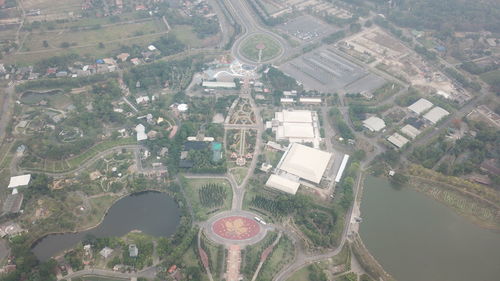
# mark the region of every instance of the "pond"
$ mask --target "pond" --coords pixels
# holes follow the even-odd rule
[[[49,91],[43,92],[28,91],[24,92],[21,97],[20,101],[25,104],[32,105],[36,104],[45,99],[56,96],[60,96],[64,92],[61,90],[53,90]]]
[[[360,234],[366,246],[387,272],[391,274],[399,281],[487,281],[500,280],[500,232],[484,229],[473,224],[442,204],[410,188],[394,189],[387,180],[372,177],[368,177],[365,182],[361,208],[363,220],[360,226]]]
[[[180,222],[180,209],[174,200],[166,194],[152,191],[148,191],[127,196],[119,200],[109,209],[102,222],[94,228],[85,231],[74,233],[52,234],[44,237],[35,244],[32,250],[39,260],[44,261],[55,255],[62,253],[65,250],[72,248],[85,238],[88,233],[100,237],[122,236],[133,230],[139,230],[147,234],[154,236],[168,236],[173,234],[176,230]]]

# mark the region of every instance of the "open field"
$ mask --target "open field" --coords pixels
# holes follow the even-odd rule
[[[61,44],[66,42],[73,46],[83,46],[99,44],[99,42],[104,42],[119,40],[125,40],[131,37],[162,32],[165,31],[160,29],[159,22],[151,20],[149,21],[143,21],[132,23],[126,23],[112,24],[107,26],[82,30],[66,29],[52,32],[46,31],[37,33],[33,32],[27,36],[22,48],[19,53],[20,55],[24,52],[56,49],[61,48]],[[43,44],[44,39],[48,43],[48,47],[44,49]]]
[[[281,46],[276,40],[269,36],[264,34],[255,34],[246,39],[242,44],[240,51],[244,57],[253,61],[257,62],[262,61],[266,61],[275,57],[280,54],[281,50]]]
[[[183,187],[186,193],[186,197],[189,199],[196,220],[202,221],[207,219],[212,213],[219,211],[228,210],[231,208],[232,198],[232,190],[230,184],[227,180],[221,179],[187,179],[186,177],[185,182],[186,183]],[[226,197],[221,207],[212,207],[214,208],[207,207],[202,204],[199,192],[200,189],[207,184],[213,184],[218,185],[223,187],[226,193]]]

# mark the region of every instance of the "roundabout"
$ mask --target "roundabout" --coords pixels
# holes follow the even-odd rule
[[[249,61],[256,63],[263,63],[271,61],[279,57],[283,54],[283,48],[281,43],[278,39],[273,36],[269,34],[261,33],[254,33],[244,37],[239,45],[237,50],[239,55]]]
[[[260,225],[254,220],[250,219],[246,217],[238,216],[230,216],[228,217],[222,218],[214,222],[212,226],[213,232],[217,235],[225,239],[232,240],[242,240],[249,239],[257,235],[260,231]]]
[[[262,225],[254,220],[255,214],[246,211],[238,210],[234,210],[230,211],[226,211],[215,215],[206,222],[204,229],[205,234],[213,241],[225,245],[238,245],[242,246],[249,245],[256,243],[263,239],[266,235],[268,230],[272,229],[274,227]]]

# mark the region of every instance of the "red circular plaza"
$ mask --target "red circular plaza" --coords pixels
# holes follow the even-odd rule
[[[212,227],[214,233],[223,238],[233,240],[243,240],[251,238],[257,235],[260,231],[260,226],[257,222],[252,219],[240,216],[231,216],[229,217],[221,218],[213,223]]]

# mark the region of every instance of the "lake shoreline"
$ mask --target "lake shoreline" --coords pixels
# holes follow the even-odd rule
[[[34,241],[31,245],[30,250],[34,251],[41,242],[50,237],[55,236],[62,235],[60,236],[69,235],[78,235],[78,234],[95,230],[99,230],[99,228],[103,223],[107,217],[113,207],[119,202],[124,199],[129,197],[138,196],[150,193],[158,193],[163,194],[169,198],[175,205],[176,208],[180,210],[180,206],[173,196],[167,192],[153,189],[149,189],[141,191],[129,193],[119,196],[108,206],[98,222],[90,226],[85,227],[80,229],[69,231],[60,231],[47,233],[41,236]],[[69,248],[53,255],[59,256],[57,255],[63,254],[68,251]],[[133,229],[127,232],[135,231]],[[140,231],[143,232],[143,230]]]
[[[423,180],[409,175],[411,181],[406,185],[410,188],[424,194],[428,197],[440,203],[453,210],[457,214],[477,226],[486,229],[492,230],[500,233],[500,211],[497,207],[485,202],[477,202],[482,199],[476,198],[474,199],[461,191],[453,189],[454,188],[445,187],[445,184],[439,184],[431,182],[426,182]],[[467,204],[469,208],[479,205],[486,210],[487,206],[496,209],[496,221],[493,217],[490,221],[480,217],[477,213],[471,211],[467,212],[467,208],[461,208],[453,204],[450,200],[445,200],[446,196],[442,196],[441,192],[448,192],[461,199],[464,200],[463,204]]]

